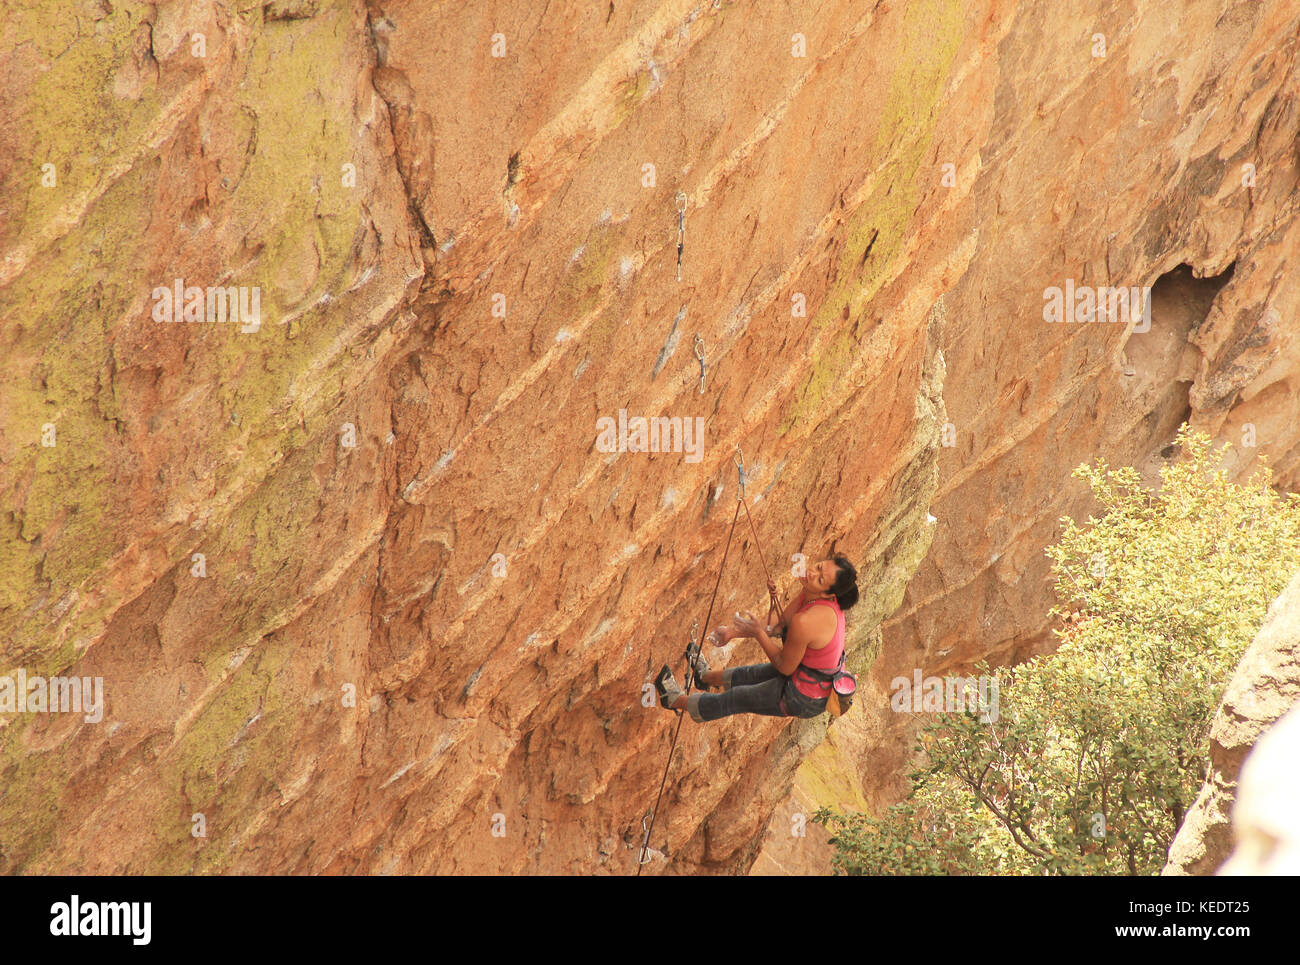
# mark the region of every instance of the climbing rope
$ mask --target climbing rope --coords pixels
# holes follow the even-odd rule
[[[764,570],[766,583],[775,585],[766,565],[765,556],[762,552],[758,534],[747,504],[743,500],[746,481],[742,452],[738,447],[732,461],[737,467],[739,475],[738,501],[744,507],[746,516],[749,523],[756,547],[760,547],[759,558]],[[769,589],[770,604],[767,623],[771,624],[771,619],[774,613],[779,617],[782,607],[779,598],[773,590]]]
[[[713,610],[741,507],[744,505],[761,559],[763,555],[752,519],[744,499],[745,475],[742,452],[738,448],[732,459],[738,470],[738,493],[735,513],[730,527],[724,552],[710,600],[704,625],[710,626]],[[645,834],[639,855],[636,876],[640,875],[642,866],[651,860],[648,855],[650,840],[658,814],[663,792],[685,715],[680,711],[676,711],[678,719],[670,744],[667,758],[653,808],[643,817],[642,824]],[[769,626],[774,611],[780,613],[779,597],[769,589],[771,604],[768,615]],[[684,693],[689,697],[694,681],[694,667],[688,667]],[[691,644],[696,645],[697,620],[692,623]],[[763,560],[764,570],[767,574],[766,564]]]

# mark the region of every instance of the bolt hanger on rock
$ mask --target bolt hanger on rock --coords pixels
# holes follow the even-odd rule
[[[694,348],[694,352],[699,362],[700,368],[700,394],[703,394],[705,390],[705,379],[707,368],[704,351],[704,344],[701,336],[698,332],[695,337]]]

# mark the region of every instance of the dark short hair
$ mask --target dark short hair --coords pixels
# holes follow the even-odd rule
[[[837,554],[831,558],[837,565],[837,575],[831,587],[831,591],[836,598],[841,610],[849,610],[855,605],[859,598],[856,569],[845,556]]]

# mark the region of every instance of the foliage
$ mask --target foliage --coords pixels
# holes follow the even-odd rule
[[[831,830],[838,874],[1157,874],[1208,769],[1208,728],[1229,677],[1274,600],[1300,566],[1300,496],[1276,494],[1266,466],[1244,485],[1232,484],[1209,437],[1183,427],[1178,434],[1184,458],[1163,468],[1158,492],[1147,491],[1134,468],[1110,469],[1103,460],[1074,472],[1089,483],[1104,512],[1081,526],[1065,517],[1060,542],[1049,548],[1059,605],[1050,612],[1064,622],[1058,650],[999,673],[998,714],[986,723],[975,713],[938,713],[921,729],[911,795],[878,818],[821,810],[816,817]]]

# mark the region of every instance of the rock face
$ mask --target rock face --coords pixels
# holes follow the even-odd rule
[[[1296,703],[1287,714],[1261,737],[1242,768],[1236,803],[1233,810],[1233,823],[1236,848],[1219,870],[1222,875],[1300,875],[1300,775],[1294,765],[1300,757],[1300,703]]]
[[[1300,572],[1271,606],[1261,629],[1242,658],[1224,694],[1210,731],[1210,770],[1201,791],[1172,844],[1164,875],[1212,875],[1227,859],[1234,846],[1232,814],[1244,760],[1266,732],[1300,701]],[[1295,759],[1273,754],[1272,771],[1281,777],[1294,779]],[[1290,849],[1300,844],[1300,829],[1292,812]],[[1271,809],[1266,806],[1249,809],[1256,820]],[[1273,790],[1263,786],[1256,794]],[[1268,873],[1257,868],[1250,873]]]
[[[1258,453],[1266,453],[1282,485],[1294,490],[1300,473],[1297,318],[1300,311],[1297,130],[1300,126],[1299,5],[1195,2],[1172,4],[1069,4],[1046,10],[1003,4],[986,24],[982,63],[969,68],[985,80],[955,85],[950,116],[970,118],[969,147],[953,155],[971,185],[939,231],[978,233],[977,254],[946,299],[954,324],[943,344],[949,374],[943,394],[957,444],[941,449],[935,545],[885,629],[883,657],[873,668],[879,735],[861,764],[882,792],[877,807],[903,793],[912,721],[890,713],[883,697],[895,675],[961,672],[983,655],[993,663],[1017,661],[1049,647],[1050,569],[1043,548],[1056,540],[1062,515],[1083,519],[1095,508],[1082,482],[1068,478],[1074,466],[1097,457],[1142,468],[1151,483],[1184,419],[1236,447],[1236,467],[1246,476]],[[1122,324],[1044,323],[1042,292],[1071,280],[1078,286],[1151,286],[1150,330],[1128,334]]]
[[[1290,484],[1299,459],[1295,257],[1300,7],[1294,0],[1037,4],[1008,0],[827,3],[813,13],[750,3],[448,4],[370,0],[142,4],[8,3],[0,39],[0,351],[0,673],[103,679],[103,716],[0,712],[0,870],[24,872],[631,872],[676,720],[640,697],[659,664],[678,659],[693,618],[703,620],[736,502],[735,448],[742,450],[760,546],[740,521],[714,616],[762,606],[760,551],[780,581],[796,554],[848,553],[865,593],[849,619],[852,660],[863,675],[852,780],[817,782],[881,805],[900,791],[910,734],[879,699],[893,676],[1024,656],[1046,641],[1046,545],[1060,515],[1084,507],[1068,471],[1094,454],[1153,467],[1184,417],[1238,442],[1246,428]],[[773,819],[786,825],[794,773],[822,740],[826,723],[740,718],[683,730],[651,843],[673,872],[748,870]],[[1044,290],[1067,286],[1153,286],[1150,327],[1043,322]],[[669,451],[606,451],[600,427],[624,416],[683,420]],[[245,289],[241,322],[193,321],[224,288]],[[754,644],[735,644],[726,661],[760,660]]]

